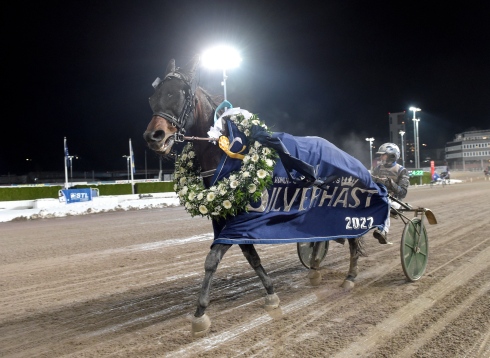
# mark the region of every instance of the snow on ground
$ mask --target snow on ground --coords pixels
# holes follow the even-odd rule
[[[94,197],[91,201],[66,204],[58,199],[44,199],[21,201],[8,201],[0,202],[0,222],[6,222],[14,220],[26,220],[44,218],[60,217],[78,215],[83,215],[101,212],[116,211],[123,211],[139,209],[158,208],[181,205],[175,193],[154,193],[140,196],[136,194],[134,195],[106,196]]]

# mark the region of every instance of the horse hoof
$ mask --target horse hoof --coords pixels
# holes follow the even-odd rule
[[[320,271],[316,270],[310,270],[308,274],[308,276],[310,283],[312,286],[316,286],[320,285],[322,278]]]
[[[209,331],[210,325],[211,327],[211,322],[209,318],[205,313],[203,316],[199,317],[194,317],[192,321],[192,328],[191,332],[193,337],[196,338],[202,337],[206,335]]]
[[[341,286],[342,288],[347,289],[352,289],[355,285],[356,284],[352,281],[348,280],[344,280],[344,281]]]
[[[278,296],[274,293],[275,294],[266,295],[265,300],[265,304],[264,308],[267,310],[271,310],[277,308],[279,305],[280,301]]]

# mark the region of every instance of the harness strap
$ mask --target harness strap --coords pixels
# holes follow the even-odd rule
[[[218,169],[213,169],[211,170],[205,171],[201,171],[200,174],[201,178],[204,178],[212,176],[216,171]]]

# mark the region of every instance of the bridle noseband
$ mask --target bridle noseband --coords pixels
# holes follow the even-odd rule
[[[167,74],[162,82],[158,77],[153,84],[156,91],[165,81],[174,78],[181,80],[185,86],[185,99],[183,107],[178,117],[176,117],[166,112],[162,109],[158,100],[152,101],[153,95],[150,99],[150,107],[152,108],[154,116],[159,116],[170,122],[173,126],[177,128],[177,132],[173,135],[176,142],[183,142],[184,140],[185,128],[189,115],[194,108],[194,103],[195,92],[193,92],[191,84],[185,75],[177,71],[174,71]]]

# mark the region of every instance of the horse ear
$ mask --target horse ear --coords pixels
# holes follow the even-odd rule
[[[166,69],[165,76],[170,73],[173,72],[175,72],[175,59],[171,59],[168,64]]]
[[[191,82],[194,77],[195,73],[199,65],[200,60],[200,56],[199,55],[195,55],[193,59],[186,64],[184,68],[184,71],[188,77]]]

